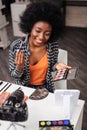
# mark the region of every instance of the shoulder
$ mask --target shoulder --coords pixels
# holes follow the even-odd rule
[[[60,48],[59,47],[59,41],[56,41],[48,43],[48,48],[52,49],[53,50]]]
[[[21,39],[18,39],[14,41],[10,44],[10,50],[14,51],[14,49],[16,49],[20,46],[21,42]]]

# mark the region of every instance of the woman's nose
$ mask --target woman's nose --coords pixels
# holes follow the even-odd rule
[[[39,38],[41,40],[43,40],[45,37],[43,33],[40,33]]]

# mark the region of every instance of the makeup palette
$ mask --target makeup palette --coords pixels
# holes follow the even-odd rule
[[[58,70],[54,72],[52,73],[54,73],[53,76],[53,81],[61,80],[65,79],[69,79],[67,80],[71,79],[75,79],[77,75],[77,73],[78,67],[74,67],[70,69],[64,69]]]
[[[62,126],[60,125],[65,126],[66,126],[70,125],[70,121],[68,120],[60,120],[56,121],[58,120],[51,121],[47,120],[49,121],[41,121],[39,122],[39,126],[43,127],[44,126]]]
[[[67,76],[69,71],[68,69],[64,69],[56,71],[56,73],[54,77],[54,81],[57,80],[66,79]]]
[[[58,120],[51,121],[47,120],[49,121],[39,121],[39,130],[73,130],[73,125],[71,125],[69,120],[60,120],[56,121]]]

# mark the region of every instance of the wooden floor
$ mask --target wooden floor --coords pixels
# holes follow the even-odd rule
[[[85,29],[80,29],[80,30],[73,28],[75,29],[71,28],[68,28],[64,34],[63,38],[64,39],[60,40],[60,48],[64,49],[68,51],[68,64],[72,66],[72,67],[76,66],[80,68],[79,69],[77,79],[68,81],[68,88],[73,89],[71,88],[75,89],[79,89],[81,93],[80,98],[86,101],[84,110],[83,125],[82,130],[87,130],[87,30]],[[0,80],[8,81],[9,82],[13,82],[13,81],[10,76],[8,72],[8,60],[9,46],[6,50],[0,49]],[[13,37],[12,27],[11,22],[7,28],[9,38],[11,42],[15,39],[17,38]]]
[[[80,99],[82,99],[86,101],[85,105],[84,114],[83,121],[83,125],[82,130],[87,130],[87,29],[83,29],[79,30],[70,28],[71,29],[67,29],[63,39],[61,42],[60,46],[63,50],[64,49],[68,51],[68,64],[73,67],[75,66],[79,67],[77,78],[74,80],[72,80],[68,81],[68,88],[71,89],[79,89],[81,93],[80,95]]]

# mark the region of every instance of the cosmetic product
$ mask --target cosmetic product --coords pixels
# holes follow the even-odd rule
[[[0,85],[4,84],[2,83],[4,82],[0,81]]]
[[[68,80],[75,79],[77,76],[78,67],[73,67],[70,69],[65,69],[57,70],[54,72],[53,73],[53,80],[54,82],[60,80]]]
[[[2,92],[2,90],[10,83],[6,83],[3,87],[3,88],[0,89],[0,92]]]
[[[43,120],[44,121],[39,121],[39,130],[73,130],[73,127],[75,126],[71,125],[70,120],[56,120],[52,121],[48,120],[47,121]]]
[[[5,90],[4,88],[4,93],[9,87],[13,84],[9,84]]]

